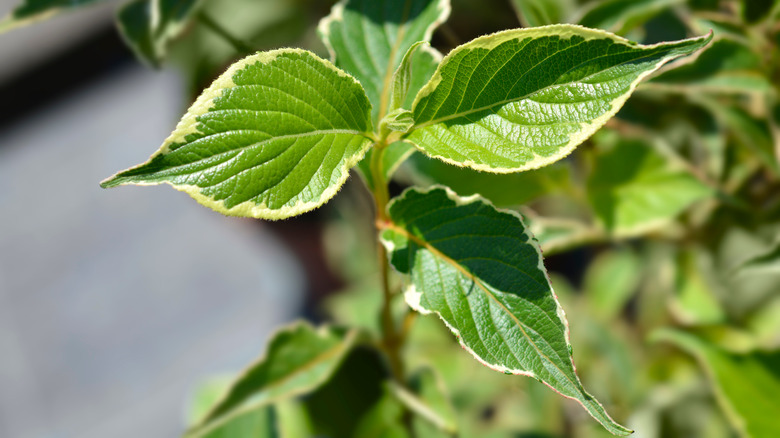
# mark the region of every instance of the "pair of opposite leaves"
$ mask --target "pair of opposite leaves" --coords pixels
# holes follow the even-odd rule
[[[670,60],[695,52],[708,43],[712,36],[644,46],[607,33],[571,25],[555,25],[539,28],[511,30],[478,38],[454,49],[437,64],[434,56],[421,68],[413,63],[418,57],[406,56],[392,79],[393,84],[414,83],[410,70],[430,71],[411,102],[405,96],[375,103],[385,107],[374,111],[362,85],[348,73],[309,52],[292,48],[259,53],[238,61],[201,94],[157,152],[146,162],[103,181],[102,186],[168,184],[223,214],[272,219],[291,217],[313,209],[335,196],[351,170],[377,142],[385,147],[388,132],[375,132],[374,126],[387,126],[398,120],[377,120],[377,114],[407,115],[407,121],[392,126],[401,142],[449,163],[502,174],[541,167],[564,157],[615,114],[641,80]],[[539,248],[518,214],[498,210],[480,197],[461,198],[443,187],[425,191],[410,189],[388,206],[388,222],[380,234],[395,268],[412,278],[406,301],[423,313],[436,312],[478,360],[502,372],[534,376],[565,396],[578,400],[608,431],[622,436],[631,432],[613,421],[597,401],[584,390],[575,372],[571,356],[567,323],[547,278]],[[392,159],[402,161],[406,154],[398,153]]]

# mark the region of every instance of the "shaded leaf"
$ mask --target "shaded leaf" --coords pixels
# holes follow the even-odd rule
[[[210,437],[213,431],[222,431],[224,427],[233,423],[248,412],[255,412],[259,415],[270,405],[277,401],[290,398],[313,391],[330,378],[352,347],[356,332],[342,333],[326,328],[316,329],[305,323],[300,323],[279,331],[270,341],[265,356],[242,373],[232,385],[221,400],[214,406],[200,423],[189,432],[190,437]],[[250,415],[247,421],[254,425],[254,416]]]
[[[447,186],[460,195],[467,196],[474,194],[479,194],[498,206],[519,206],[546,194],[552,193],[562,189],[569,181],[569,167],[564,163],[558,163],[539,169],[513,174],[494,174],[451,165],[439,160],[430,158],[418,152],[408,159],[409,170],[408,174],[412,182],[416,185],[424,187],[439,184]]]
[[[681,4],[686,0],[603,0],[591,3],[592,7],[588,8],[577,22],[581,25],[592,28],[604,29],[622,35],[644,23],[672,5]]]
[[[726,316],[711,287],[710,282],[704,272],[703,257],[699,251],[689,250],[680,253],[677,258],[676,293],[671,302],[671,308],[677,319],[686,324],[695,325],[709,325],[724,322]]]
[[[524,27],[535,27],[553,24],[568,22],[568,17],[575,6],[574,0],[512,0],[512,3],[516,10],[519,18]]]
[[[384,395],[384,383],[389,377],[387,368],[376,350],[359,347],[352,350],[338,370],[329,381],[304,399],[304,404],[311,420],[315,436],[322,436],[344,438],[361,438],[367,435],[357,435],[361,428],[377,426],[369,417],[383,416],[381,407],[377,407]],[[385,422],[377,428],[382,431],[392,429],[391,424]]]
[[[592,314],[598,315],[607,320],[615,318],[620,312],[635,292],[639,283],[641,271],[640,260],[629,249],[606,252],[601,254],[593,260],[585,275],[584,288]]]
[[[348,170],[360,160],[372,143],[365,133],[370,131],[369,104],[359,84],[350,76],[309,52],[297,49],[282,49],[253,55],[236,63],[203,92],[161,147],[147,162],[119,173],[103,182],[103,188],[129,184],[148,185],[166,183],[189,194],[202,204],[224,214],[272,219],[291,217],[316,208],[334,196],[348,176]]]
[[[625,138],[619,141],[612,149],[598,155],[587,183],[589,200],[600,222],[615,235],[624,236],[636,235],[657,227],[674,218],[693,203],[712,195],[711,189],[685,171],[673,169],[665,159],[642,140]]]
[[[690,334],[681,331],[665,330],[654,334],[654,340],[671,342],[696,358],[707,373],[713,385],[717,399],[733,426],[739,431],[741,436],[757,438],[780,436],[780,424],[776,417],[780,409],[780,400],[777,396],[780,391],[780,352],[756,352],[749,354],[731,354]]]
[[[394,382],[389,383],[392,392],[407,408],[438,428],[450,434],[457,433],[457,415],[447,394],[440,376],[433,368],[427,367],[417,371],[410,380],[410,391]]]
[[[428,155],[454,164],[497,173],[509,173],[541,167],[563,158],[613,116],[644,77],[672,59],[692,53],[707,44],[711,36],[649,46],[642,46],[608,33],[572,25],[554,25],[541,28],[510,30],[478,38],[451,51],[440,64],[430,82],[418,93],[413,106],[415,125],[406,139]]]
[[[412,308],[424,313],[437,313],[457,336],[462,346],[486,366],[505,373],[532,376],[565,396],[576,400],[609,431],[615,434],[626,435],[631,432],[613,421],[598,402],[584,390],[575,372],[570,352],[567,327],[562,309],[556,299],[544,268],[539,248],[518,214],[510,211],[500,211],[479,197],[461,198],[449,190],[438,187],[425,192],[409,189],[387,207],[391,223],[382,224],[381,240],[388,250],[392,264],[399,272],[411,274],[411,283],[405,297]]]
[[[649,84],[661,84],[677,86],[680,91],[688,93],[697,93],[703,91],[720,94],[727,93],[757,93],[764,94],[769,92],[772,86],[762,72],[761,57],[747,46],[734,40],[726,39],[719,39],[699,55],[694,62],[663,73],[653,79]]]
[[[31,24],[37,21],[44,20],[61,12],[97,3],[105,2],[107,0],[22,0],[20,4],[15,8],[5,17],[0,22],[0,33],[6,32],[16,28]]]

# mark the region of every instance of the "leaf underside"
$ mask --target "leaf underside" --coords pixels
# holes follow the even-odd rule
[[[430,82],[417,95],[413,108],[415,126],[406,139],[427,154],[456,165],[463,165],[484,171],[507,173],[541,167],[564,157],[614,115],[644,77],[672,59],[692,53],[707,44],[711,36],[647,46],[640,45],[606,32],[572,25],[553,25],[539,28],[510,30],[478,38],[453,50],[443,60]]]
[[[144,185],[166,183],[193,196],[197,201],[223,214],[274,219],[290,217],[318,207],[334,195],[347,178],[349,169],[361,159],[372,143],[365,133],[371,132],[370,105],[359,83],[329,63],[306,51],[295,49],[282,49],[249,56],[235,64],[204,91],[160,149],[146,163],[119,173],[102,183],[103,187],[131,184]]]
[[[625,435],[631,432],[613,421],[598,402],[584,390],[576,374],[570,352],[567,323],[548,279],[539,248],[518,214],[497,209],[479,197],[460,198],[449,190],[439,187],[426,192],[410,189],[390,204],[388,211],[392,223],[386,225],[381,237],[395,268],[411,275],[411,285],[406,294],[407,302],[422,313],[437,313],[456,335],[463,346],[485,365],[501,372],[533,376],[563,395],[576,400],[611,433]]]

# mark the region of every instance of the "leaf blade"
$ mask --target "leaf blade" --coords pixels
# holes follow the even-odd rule
[[[461,198],[445,188],[437,187],[426,191],[408,190],[387,207],[392,223],[385,224],[381,238],[396,269],[411,276],[411,284],[406,294],[407,302],[420,313],[436,313],[457,336],[462,346],[486,366],[501,372],[535,377],[566,397],[576,400],[607,429],[614,434],[625,435],[631,431],[614,422],[599,403],[584,390],[576,374],[569,350],[568,329],[564,314],[548,280],[539,248],[516,212],[498,210],[478,196]]]
[[[428,155],[453,164],[496,173],[509,173],[541,167],[563,158],[598,129],[617,112],[642,79],[672,59],[692,53],[709,43],[711,35],[676,42],[642,46],[606,32],[570,25],[553,25],[539,28],[510,30],[478,38],[455,49],[445,57],[429,82],[417,95],[413,107],[415,125],[406,140]]]
[[[80,7],[87,6],[92,4],[105,2],[107,0],[48,0],[42,1],[28,0],[24,0],[0,21],[0,34],[21,27],[40,21],[44,20],[63,12]]]
[[[370,101],[374,103],[373,118],[375,124],[386,114],[390,99],[390,91],[393,74],[402,58],[412,45],[420,41],[430,41],[434,29],[448,18],[450,10],[449,0],[342,0],[333,7],[331,14],[320,22],[318,29],[321,38],[330,52],[333,63],[356,77],[363,84]]]
[[[298,49],[281,49],[252,55],[236,63],[214,82],[195,102],[160,148],[147,162],[119,173],[101,183],[104,188],[129,184],[146,185],[165,183],[189,194],[200,203],[224,214],[270,219],[286,218],[314,209],[334,196],[348,176],[348,170],[360,160],[372,143],[366,132],[371,130],[370,105],[359,84],[352,77],[309,52]]]
[[[275,402],[309,392],[317,388],[331,377],[351,349],[356,339],[356,332],[341,333],[331,329],[322,328],[318,330],[306,323],[299,323],[278,331],[270,341],[265,356],[247,369],[236,379],[220,401],[213,407],[201,422],[188,433],[189,437],[210,436],[211,431],[218,430],[248,413],[259,411]]]

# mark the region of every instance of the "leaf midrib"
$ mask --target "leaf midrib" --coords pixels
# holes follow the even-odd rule
[[[491,104],[476,108],[472,108],[468,110],[454,114],[430,120],[426,122],[414,126],[410,132],[417,129],[421,129],[426,127],[466,116],[475,113],[491,109],[492,108],[527,99],[535,94],[546,91],[555,87],[566,86],[581,82],[598,74],[602,73],[608,69],[616,68],[629,62],[636,62],[643,59],[652,57],[649,53],[648,55],[640,57],[627,61],[618,64],[612,65],[606,69],[602,69],[585,77],[574,80],[568,82],[552,84],[538,89],[524,95],[513,98],[502,100]],[[563,76],[575,68],[579,67],[582,64],[578,64],[560,75]],[[659,60],[666,60],[669,56],[664,56]],[[590,62],[594,59],[590,59],[586,62]],[[603,54],[601,57],[607,56]]]
[[[517,326],[530,345],[535,349],[539,356],[545,360],[558,370],[576,389],[580,388],[561,368],[545,354],[541,350],[524,329],[522,322],[486,287],[479,278],[475,276],[454,260],[443,253],[422,239],[399,226],[393,222],[382,224],[384,228],[398,233],[424,248],[451,265],[457,270],[471,280],[507,314],[514,320]]]
[[[391,61],[395,59],[396,55],[406,33],[406,26],[411,6],[411,0],[406,0],[401,21],[398,27],[398,31],[396,35],[396,41],[390,52],[383,81],[383,86],[380,98],[380,105],[378,115],[378,120],[382,120],[386,114],[388,102],[390,86],[395,70],[394,65]]]

